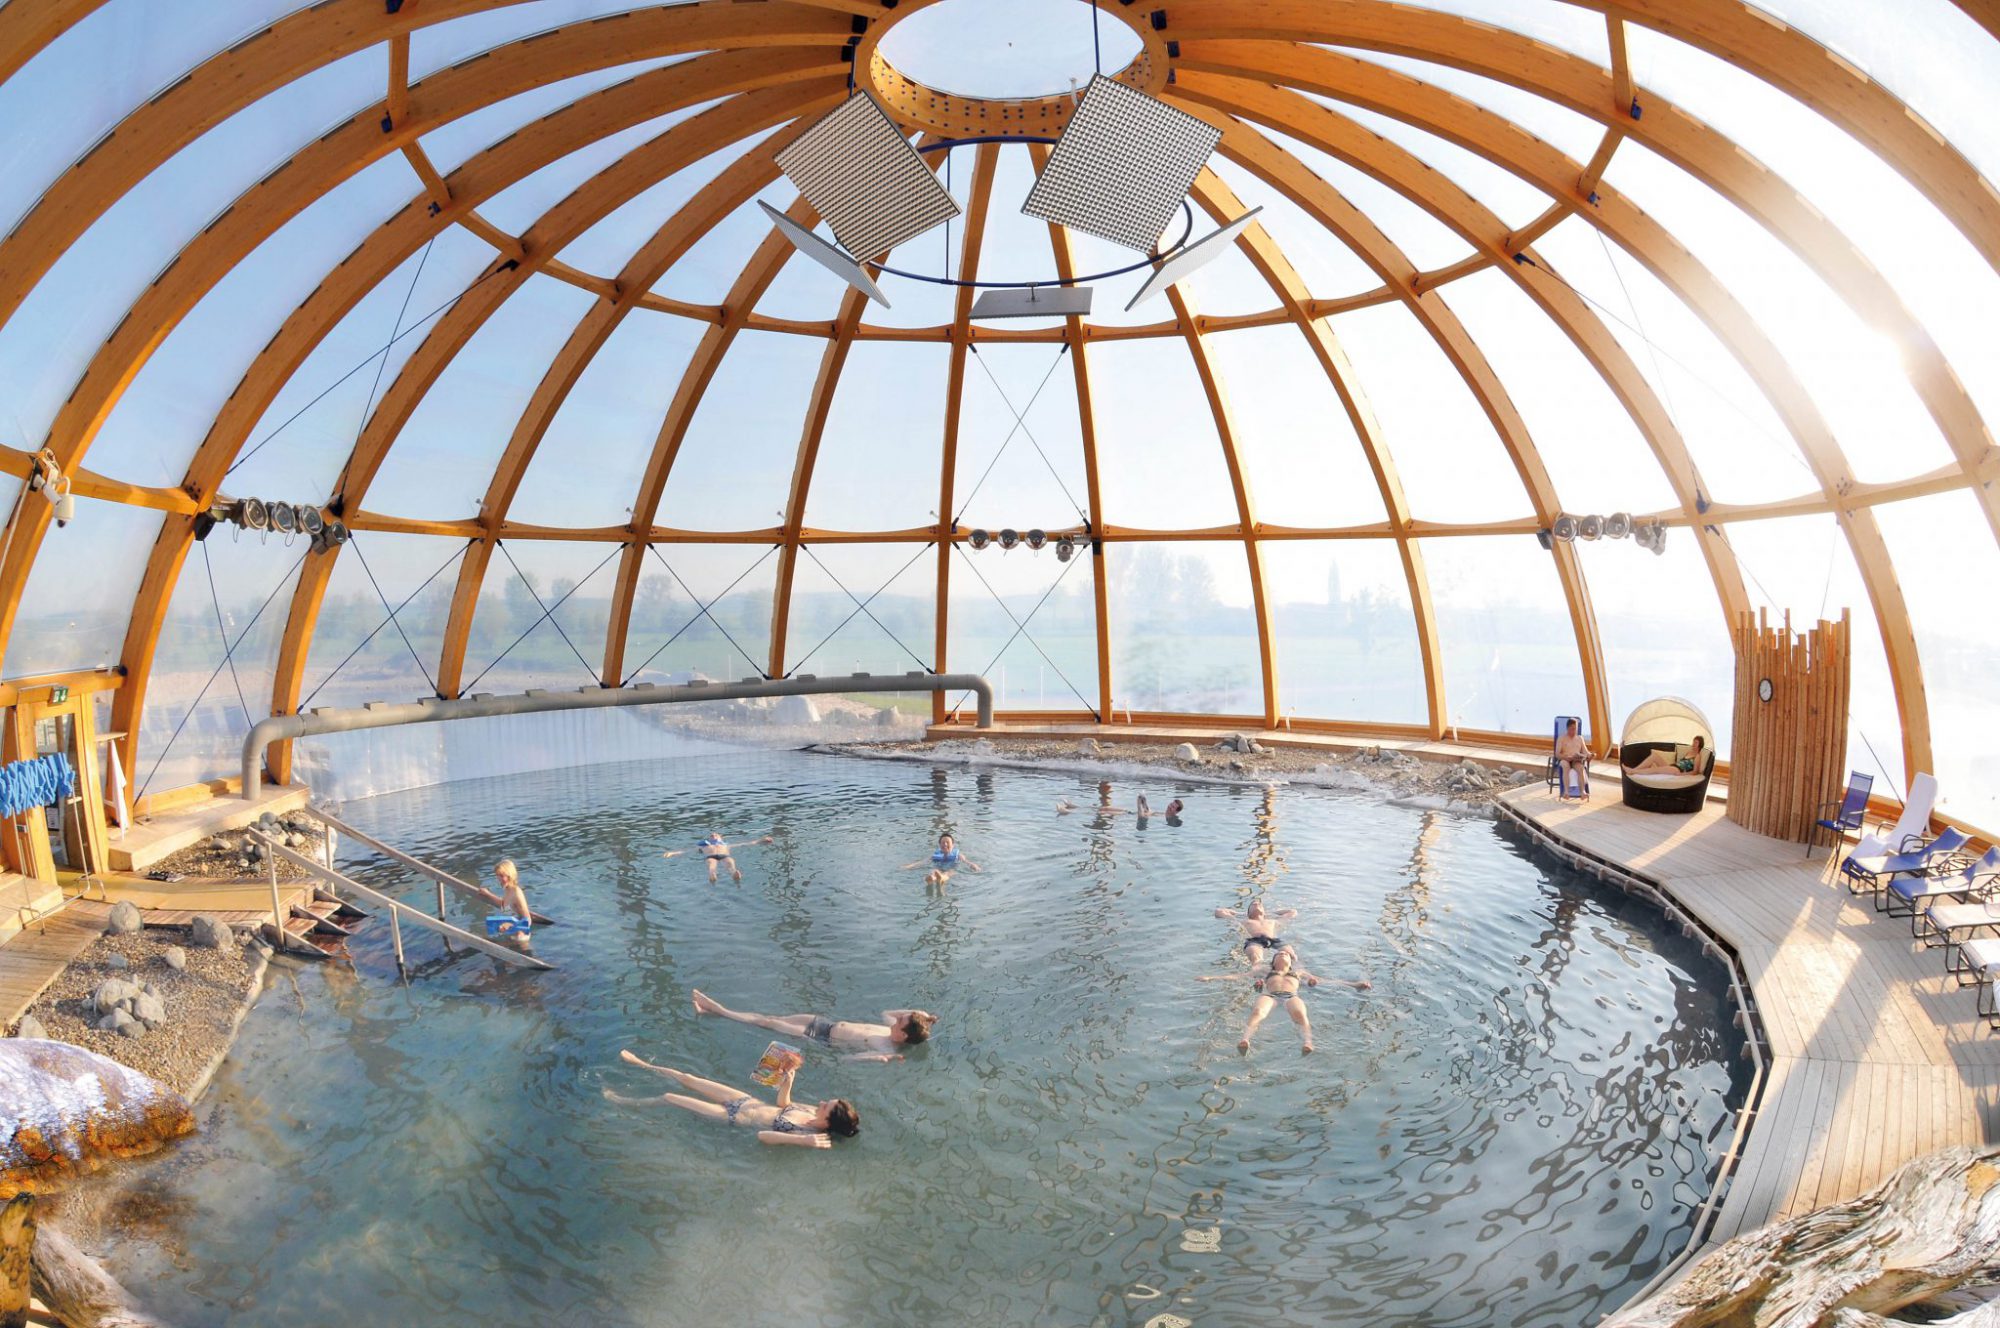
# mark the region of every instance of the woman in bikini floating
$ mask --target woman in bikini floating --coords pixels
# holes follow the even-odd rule
[[[813,1041],[832,1049],[848,1051],[852,1060],[885,1062],[903,1059],[903,1049],[928,1039],[938,1017],[920,1010],[891,1010],[883,1012],[883,1024],[837,1020],[811,1014],[778,1016],[730,1010],[696,989],[691,994],[697,1015],[714,1015],[797,1038]]]
[[[603,1094],[608,1101],[629,1106],[671,1105],[735,1126],[754,1129],[761,1144],[829,1149],[835,1137],[850,1138],[858,1134],[858,1113],[846,1099],[826,1099],[809,1107],[792,1101],[792,1090],[797,1064],[786,1067],[775,1086],[776,1105],[767,1104],[738,1089],[643,1060],[628,1049],[620,1053],[623,1061],[669,1078],[698,1096],[667,1092],[656,1098],[627,1098],[606,1089]]]
[[[1260,993],[1253,1007],[1249,1020],[1237,1045],[1239,1052],[1247,1052],[1253,1037],[1262,1023],[1279,1004],[1285,1005],[1292,1020],[1300,1029],[1302,1054],[1310,1054],[1314,1051],[1310,1021],[1299,985],[1302,979],[1307,986],[1316,987],[1323,979],[1296,966],[1295,952],[1288,946],[1273,953],[1269,970],[1260,979],[1254,974],[1205,975],[1197,980],[1207,981],[1252,978]],[[1324,979],[1357,990],[1368,990],[1372,985],[1365,980]]]

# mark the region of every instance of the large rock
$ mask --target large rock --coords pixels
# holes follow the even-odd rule
[[[1199,764],[1202,760],[1201,754],[1191,742],[1183,742],[1174,749],[1174,757],[1177,761]]]
[[[188,1100],[145,1075],[82,1048],[55,1041],[16,1038],[0,1041],[0,1162],[0,1196],[57,1190],[113,1159],[146,1154],[195,1131],[195,1117]]]
[[[815,725],[821,721],[820,712],[810,696],[795,695],[778,698],[771,712],[774,722],[789,725]]]
[[[200,947],[221,950],[232,943],[232,933],[227,924],[212,915],[201,914],[194,917],[190,930],[191,944]]]
[[[32,1014],[25,1014],[19,1021],[13,1037],[27,1039],[47,1039],[47,1032],[39,1018]]]
[[[140,994],[131,1009],[135,1018],[144,1023],[149,1030],[160,1026],[166,1022],[167,1014],[163,1001],[155,994],[149,992]]]
[[[179,946],[170,946],[162,953],[163,962],[170,968],[177,971],[184,971],[187,966],[187,959],[185,950]]]
[[[91,1007],[94,1013],[106,1014],[137,999],[141,994],[141,988],[137,983],[121,978],[107,978],[94,989],[91,1000]]]
[[[143,922],[138,908],[129,901],[120,901],[111,908],[105,931],[109,934],[134,934],[141,930]]]

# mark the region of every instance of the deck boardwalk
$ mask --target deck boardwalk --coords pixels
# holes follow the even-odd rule
[[[75,901],[14,935],[0,949],[0,1031],[9,1030],[72,960],[104,932],[107,909]]]
[[[1864,1192],[1912,1157],[1946,1146],[2000,1140],[2000,1040],[1974,1012],[1973,992],[1945,974],[1941,954],[1913,941],[1907,920],[1886,918],[1833,880],[1824,851],[1807,860],[1800,845],[1757,835],[1727,820],[1715,802],[1690,817],[1639,812],[1620,805],[1616,776],[1600,777],[1593,802],[1560,802],[1537,785],[1507,794],[1507,805],[1553,838],[1596,857],[1618,863],[1665,891],[1737,952],[1759,1008],[1772,1059],[1761,1107],[1711,1233],[1711,1244]]]

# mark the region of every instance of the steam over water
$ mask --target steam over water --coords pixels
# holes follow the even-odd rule
[[[536,907],[560,920],[534,939],[557,973],[509,972],[410,931],[411,983],[397,982],[385,919],[352,943],[355,965],[280,976],[251,1017],[210,1101],[204,1133],[170,1158],[124,1170],[110,1265],[159,1315],[176,1324],[457,1323],[595,1325],[1145,1325],[1168,1313],[1204,1328],[1254,1324],[1577,1325],[1617,1306],[1682,1247],[1743,1086],[1724,973],[1649,911],[1527,852],[1486,822],[1391,806],[1352,794],[1120,781],[1114,801],[1188,799],[1186,824],[1052,812],[1059,796],[1095,805],[1097,786],[1074,777],[767,754],[563,770],[450,785],[348,804],[364,829],[468,876],[511,854]],[[862,1136],[825,1152],[775,1148],[680,1111],[614,1107],[600,1093],[655,1094],[671,1085],[618,1063],[618,1049],[742,1085],[771,1034],[691,1013],[691,985],[737,1008],[866,1017],[910,1005],[942,1015],[936,1038],[900,1065],[850,1064],[809,1046],[800,1097],[848,1096],[863,1113]],[[1285,930],[1311,971],[1372,980],[1367,994],[1324,985],[1308,994],[1318,1051],[1308,1058],[1281,1010],[1239,1056],[1249,985],[1192,980],[1245,967],[1237,934],[1211,911],[1257,894],[1303,911]],[[697,860],[659,857],[711,827],[778,837],[740,852],[745,882],[710,887]],[[946,828],[985,869],[933,893],[909,870]],[[360,874],[430,901],[416,881],[371,863]],[[482,910],[453,902],[454,919],[476,928]]]

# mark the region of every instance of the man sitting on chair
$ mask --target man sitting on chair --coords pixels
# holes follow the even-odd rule
[[[1563,796],[1569,796],[1570,783],[1572,772],[1575,777],[1576,796],[1587,799],[1589,795],[1589,777],[1588,766],[1591,758],[1589,750],[1580,735],[1578,721],[1572,718],[1567,722],[1564,733],[1557,741],[1555,753]]]

